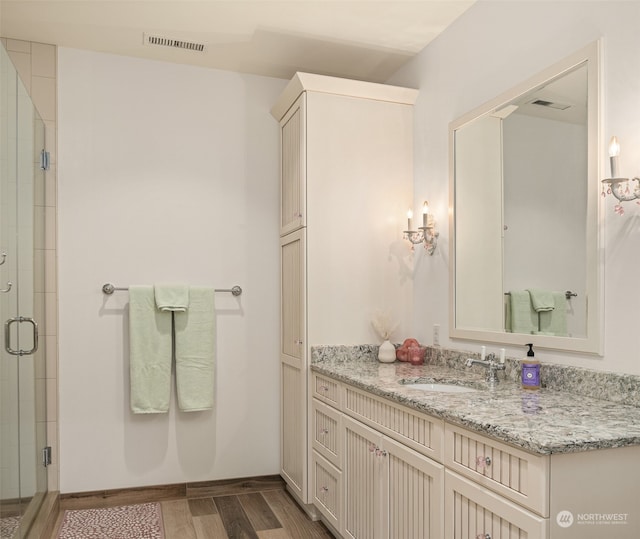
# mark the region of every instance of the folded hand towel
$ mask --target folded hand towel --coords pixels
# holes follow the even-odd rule
[[[530,294],[526,291],[510,291],[511,332],[515,333],[521,333],[530,334],[538,329],[538,314],[532,309]]]
[[[183,411],[194,411],[207,410],[213,408],[214,398],[215,336],[215,320],[214,289],[210,287],[191,287],[189,292],[190,302],[188,312],[175,312],[175,337],[176,379],[179,408]]]
[[[153,286],[129,286],[129,295],[130,399],[131,410],[135,413],[160,413],[167,412],[169,408],[171,385],[171,370],[172,348],[171,313],[160,312],[156,308]]]
[[[567,306],[567,300],[564,292],[552,292],[554,303],[554,308],[552,311],[540,312],[539,314],[540,324],[539,328],[542,333],[558,336],[567,336],[567,318],[566,314]]]
[[[189,305],[189,286],[178,284],[156,284],[154,287],[155,300],[157,307],[160,311],[170,311],[183,312],[187,310]]]
[[[552,311],[555,306],[554,298],[552,293],[553,292],[539,289],[528,289],[531,298],[531,302],[533,309],[537,312]]]

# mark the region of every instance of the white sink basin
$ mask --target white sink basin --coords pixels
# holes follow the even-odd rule
[[[476,389],[458,385],[451,384],[431,383],[413,383],[404,385],[409,389],[422,390],[422,391],[433,392],[460,393],[476,392]]]

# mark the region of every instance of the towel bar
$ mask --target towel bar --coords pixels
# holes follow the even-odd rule
[[[572,297],[576,297],[579,295],[576,293],[569,290],[565,292],[565,298],[568,300],[572,299],[570,298]],[[511,293],[509,292],[505,292],[504,295],[511,295]]]
[[[102,290],[104,294],[110,295],[117,291],[125,291],[129,289],[128,287],[117,287],[110,283],[107,283],[102,286]],[[242,288],[236,285],[229,289],[215,289],[215,292],[230,292],[234,296],[240,296],[242,293]]]

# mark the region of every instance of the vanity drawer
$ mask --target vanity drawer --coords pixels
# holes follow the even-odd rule
[[[336,468],[315,451],[313,451],[312,458],[312,475],[313,503],[329,522],[336,530],[340,529],[342,498],[342,472]]]
[[[524,537],[531,539],[547,539],[549,535],[549,520],[541,517],[497,495],[450,471],[445,471],[445,539],[485,539],[489,538],[512,539],[520,539]]]
[[[339,409],[341,405],[341,384],[333,379],[314,373],[313,372],[312,381],[312,396],[317,398]]]
[[[335,466],[342,469],[342,448],[344,436],[343,435],[342,414],[336,410],[324,404],[316,399],[313,399],[312,408],[312,442],[313,448]]]
[[[349,386],[345,386],[343,411],[350,416],[424,455],[438,462],[442,462],[442,453],[444,426],[443,421],[432,417]]]
[[[549,517],[549,456],[531,454],[459,427],[447,424],[445,428],[445,443],[444,464],[450,469],[530,509],[543,517]]]

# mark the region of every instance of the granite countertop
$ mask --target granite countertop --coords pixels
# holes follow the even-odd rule
[[[487,436],[537,454],[567,453],[640,444],[640,408],[633,406],[547,388],[534,391],[524,390],[512,379],[505,380],[505,372],[497,373],[501,381],[495,389],[488,388],[483,367],[465,370],[441,365],[426,365],[416,366],[399,362],[384,364],[370,358],[354,357],[333,357],[329,354],[314,354],[311,365],[312,370],[369,392]],[[427,392],[410,388],[406,382],[449,383],[471,387],[479,391],[460,393]]]

